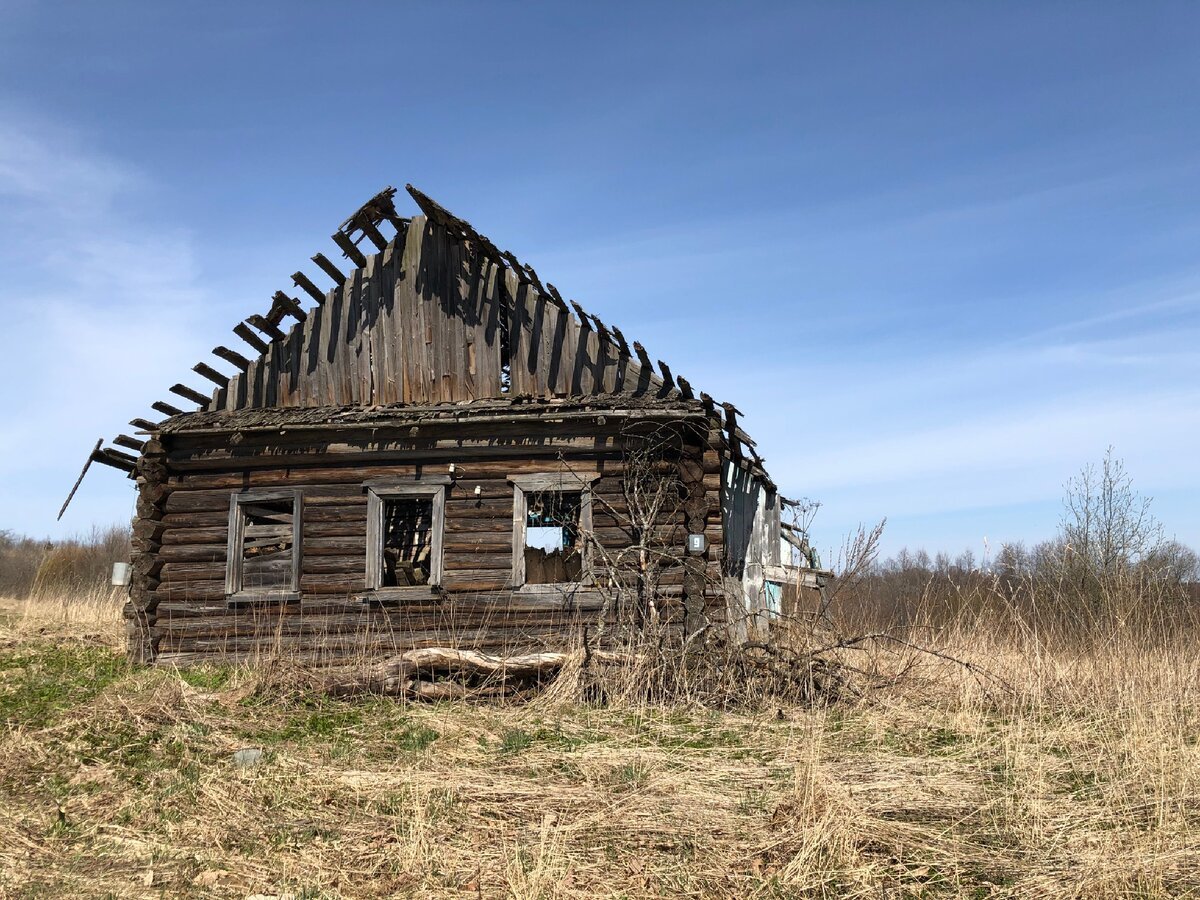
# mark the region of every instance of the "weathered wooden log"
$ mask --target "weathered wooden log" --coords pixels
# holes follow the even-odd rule
[[[246,371],[250,365],[250,360],[238,353],[223,346],[213,348],[212,353],[219,358],[233,365],[242,371]]]
[[[193,371],[205,378],[211,381],[220,387],[227,387],[229,382],[229,377],[225,375],[204,363],[200,362],[193,366]]]
[[[172,393],[196,403],[203,408],[208,405],[210,398],[203,394],[181,383],[176,383],[167,389]]]
[[[445,647],[429,647],[410,650],[365,669],[332,674],[322,681],[321,690],[338,696],[360,693],[378,693],[422,696],[426,699],[442,699],[445,690],[462,697],[467,695],[454,688],[434,690],[414,691],[416,677],[420,675],[483,676],[500,682],[549,674],[559,671],[570,661],[585,661],[583,649],[569,652],[545,652],[511,656],[494,656],[479,652]],[[596,649],[585,656],[595,663],[625,665],[635,662],[635,656]]]
[[[163,401],[157,401],[152,404],[152,408],[168,417],[171,417],[182,414],[183,410],[167,403]]]
[[[347,235],[340,231],[335,233],[331,237],[335,244],[343,251],[344,255],[354,263],[357,267],[362,268],[366,266],[366,258],[364,255]]]
[[[298,271],[292,275],[292,280],[294,285],[307,293],[319,305],[324,304],[325,296],[316,285],[302,272]]]
[[[234,333],[245,341],[259,353],[266,353],[268,349],[268,344],[252,331],[246,323],[242,322],[237,325],[233,330]]]
[[[346,277],[323,253],[318,253],[310,259],[327,275],[333,280],[338,287],[342,287],[345,283]]]

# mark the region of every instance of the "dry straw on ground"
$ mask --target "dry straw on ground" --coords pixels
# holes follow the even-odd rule
[[[117,603],[99,595],[91,603],[8,603],[0,638],[0,896],[381,897],[1009,897],[1092,898],[1194,896],[1200,889],[1200,649],[1192,639],[1148,641],[1115,631],[1086,651],[1052,650],[1030,638],[992,638],[988,629],[947,629],[927,640],[957,656],[984,663],[1013,688],[993,691],[960,666],[926,655],[888,659],[910,669],[904,683],[856,702],[817,709],[769,704],[721,712],[682,702],[588,706],[561,690],[520,705],[408,704],[382,698],[332,699],[305,691],[280,668],[131,671],[120,656]],[[264,750],[260,763],[238,767],[231,754],[246,747]]]

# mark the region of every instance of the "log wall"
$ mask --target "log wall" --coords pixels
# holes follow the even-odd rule
[[[626,493],[631,473],[625,438],[617,425],[541,422],[473,428],[469,422],[362,432],[331,428],[245,434],[162,434],[148,441],[138,462],[139,503],[135,529],[135,580],[127,613],[131,651],[138,659],[178,665],[213,658],[245,658],[277,652],[308,662],[334,662],[417,647],[452,646],[506,653],[577,644],[585,622],[611,636],[650,617],[693,629],[726,616],[721,589],[721,532],[719,431],[681,424],[680,452],[655,464],[653,475],[676,493],[638,538]],[[513,475],[565,470],[599,472],[593,485],[594,589],[551,595],[523,593],[512,589]],[[367,519],[366,480],[448,474],[450,462],[457,471],[446,493],[442,590],[386,606],[364,603]],[[303,491],[300,599],[281,605],[230,604],[224,592],[230,497],[233,492],[284,487]],[[701,558],[685,555],[688,531],[706,533],[710,548]],[[633,552],[642,543],[652,552]]]

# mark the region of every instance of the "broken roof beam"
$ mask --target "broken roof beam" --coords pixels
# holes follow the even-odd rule
[[[166,416],[171,417],[182,414],[183,410],[173,406],[163,401],[156,401],[152,404],[152,408]]]
[[[211,353],[221,359],[233,365],[242,371],[248,370],[250,364],[250,360],[238,353],[223,346],[214,347]]]
[[[234,327],[233,332],[253,348],[260,354],[266,353],[268,349],[268,344],[252,331],[244,321]]]
[[[145,446],[145,442],[136,439],[128,435],[120,434],[113,440],[114,444],[139,452],[141,452]]]
[[[686,400],[691,400],[695,399],[695,394],[691,385],[683,376],[676,376],[675,380],[678,386],[681,397]]]
[[[137,458],[133,456],[111,448],[102,448],[91,455],[94,461],[119,469],[131,474],[136,470]]]
[[[58,513],[57,520],[61,520],[62,517],[76,493],[88,471],[92,462],[94,461],[103,443],[103,438],[97,440],[96,444],[91,453],[87,457],[80,473]]]
[[[333,233],[331,238],[338,247],[342,250],[344,255],[354,263],[356,267],[361,268],[365,267],[367,262],[365,255],[361,252],[348,235],[340,231]]]
[[[659,397],[666,397],[675,387],[674,379],[668,365],[661,359],[657,361],[659,369],[662,375],[663,385],[659,392]]]
[[[206,364],[202,362],[193,366],[193,371],[205,378],[211,381],[219,387],[223,388],[227,387],[230,379],[226,376]]]
[[[363,222],[374,225],[382,221],[389,221],[398,231],[408,221],[398,216],[394,202],[394,197],[397,192],[396,188],[389,185],[370,198],[342,223],[338,230],[347,233],[355,227],[360,227]]]
[[[303,323],[307,318],[307,314],[300,305],[298,300],[289,296],[281,291],[276,291],[272,298],[272,306],[267,318],[272,323],[278,325],[284,317],[290,315],[298,321]]]
[[[246,322],[264,334],[268,335],[273,340],[281,340],[285,337],[284,332],[273,323],[264,317],[256,314],[247,318]]]
[[[167,389],[172,393],[189,400],[202,407],[206,407],[210,402],[211,398],[181,383],[176,383]]]
[[[317,253],[311,259],[338,287],[342,287],[346,281],[346,275],[322,253]]]
[[[325,296],[315,284],[301,271],[298,271],[291,276],[293,284],[309,295],[319,305],[324,304]]]
[[[157,430],[157,423],[155,423],[143,418],[134,418],[129,421],[129,424],[139,431],[153,432]]]

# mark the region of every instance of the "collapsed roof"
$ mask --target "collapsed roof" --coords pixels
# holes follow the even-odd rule
[[[627,340],[621,330],[562,297],[555,286],[413,186],[406,188],[422,214],[402,218],[395,209],[395,188],[381,190],[345,220],[331,238],[353,269],[346,273],[321,252],[311,259],[331,287],[324,291],[301,270],[291,275],[292,292],[276,291],[266,312],[249,316],[232,329],[242,343],[237,350],[221,344],[211,352],[235,372],[228,374],[203,361],[191,370],[216,387],[204,391],[180,382],[167,389],[177,398],[151,405],[165,420],[132,419],[130,423],[140,433],[183,430],[178,418],[200,414],[208,428],[221,421],[232,428],[239,411],[282,408],[315,409],[469,403],[487,399],[618,398],[696,403],[722,422],[733,459],[769,484],[754,443],[738,424],[736,406],[716,402],[658,360],[656,365],[640,342]],[[107,448],[100,441],[88,459],[133,473],[142,440],[122,433]],[[190,412],[176,405],[181,399],[195,406]]]

